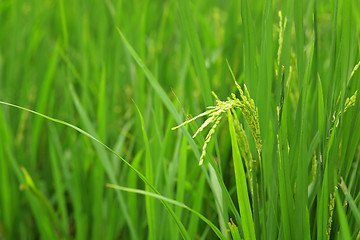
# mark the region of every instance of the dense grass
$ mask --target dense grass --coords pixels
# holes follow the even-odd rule
[[[360,114],[359,97],[353,94],[360,88],[360,72],[353,71],[360,58],[360,10],[356,0],[338,1],[248,1],[180,1],[119,1],[9,0],[0,2],[0,205],[0,239],[241,239],[360,239]],[[250,104],[252,98],[255,106],[224,110],[220,122],[214,121],[193,139],[193,135],[206,118],[196,120],[176,130],[172,128],[220,103],[213,98],[211,90],[224,102],[234,92],[241,104]],[[245,92],[245,100],[235,84],[227,60],[238,83]],[[204,142],[207,146],[203,164],[199,166]],[[215,122],[216,128],[209,141],[207,134]]]

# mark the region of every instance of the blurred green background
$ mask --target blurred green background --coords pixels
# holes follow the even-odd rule
[[[34,0],[1,0],[0,5],[0,100],[16,104],[73,124],[96,136],[147,176],[164,196],[183,202],[204,215],[218,226],[223,223],[207,177],[213,178],[213,173],[198,166],[198,159],[188,145],[181,131],[170,131],[178,124],[127,49],[117,31],[118,27],[146,65],[185,121],[188,113],[194,116],[204,111],[206,106],[213,105],[211,90],[224,100],[236,89],[226,63],[227,58],[239,83],[246,83],[259,111],[261,132],[264,144],[265,190],[271,192],[277,181],[271,170],[275,166],[271,161],[276,155],[274,127],[281,89],[281,81],[274,74],[281,69],[277,64],[279,20],[278,11],[282,10],[283,19],[288,18],[280,64],[285,66],[285,79],[291,77],[288,120],[294,120],[302,85],[302,76],[311,79],[310,86],[317,100],[317,72],[321,78],[325,104],[323,140],[331,124],[333,112],[337,109],[336,100],[341,90],[341,104],[359,88],[359,77],[356,73],[351,83],[347,82],[352,69],[359,59],[359,36],[360,16],[357,1],[273,1],[192,1],[184,7],[182,1],[139,0],[135,1],[109,0],[100,1]],[[0,239],[152,239],[179,239],[180,235],[174,222],[161,204],[154,200],[155,235],[149,236],[147,215],[144,196],[118,191],[104,187],[107,182],[144,190],[144,183],[122,161],[88,138],[63,125],[57,124],[26,112],[7,107],[0,107]],[[336,135],[334,145],[349,144],[330,152],[341,159],[349,159],[342,176],[347,180],[359,177],[358,128],[352,135],[351,130],[359,122],[358,103],[341,125],[344,134]],[[219,169],[232,197],[236,198],[232,164],[230,139],[226,124],[221,124],[209,151],[220,162]],[[212,239],[217,238],[207,225],[187,211],[173,207],[192,239]],[[317,107],[309,101],[305,143],[317,155],[325,149],[320,140],[312,141],[318,127]],[[278,236],[282,239],[279,201],[268,201],[275,206],[268,218],[275,223],[264,222],[266,237]],[[303,23],[303,31],[294,28],[297,6],[304,7],[299,13]],[[353,179],[352,191],[358,207],[359,184]],[[150,148],[146,149],[141,120],[136,105],[141,113]],[[147,172],[145,159],[151,155],[152,171]],[[357,233],[356,221],[350,219],[351,233]],[[298,129],[289,123],[289,137]],[[296,178],[296,167],[292,167],[292,181]],[[275,189],[274,195],[269,194],[268,199],[278,199]],[[297,31],[303,32],[302,39],[298,39]],[[250,147],[255,152],[254,142],[250,140]],[[353,175],[349,174],[352,165],[355,169]],[[190,27],[183,18],[190,18]],[[36,186],[31,187],[29,176]],[[305,57],[299,58],[299,50]],[[289,76],[290,65],[293,73]],[[201,140],[198,145],[201,152]]]

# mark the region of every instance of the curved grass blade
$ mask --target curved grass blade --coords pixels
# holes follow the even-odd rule
[[[97,132],[81,102],[80,101],[71,83],[69,86],[69,90],[72,97],[73,101],[75,107],[78,112],[84,126],[87,130],[89,134],[96,138],[97,138]],[[116,175],[115,174],[106,150],[99,145],[93,142],[93,145],[97,153],[98,158],[101,163],[97,162],[96,164],[102,164],[111,182],[117,183]],[[124,198],[121,193],[117,193],[117,196],[122,213],[125,220],[129,228],[131,234],[133,239],[139,239],[138,233],[135,229],[135,223],[131,219],[129,215],[128,210],[125,203]],[[96,187],[98,191],[102,191],[105,181],[103,177],[99,177],[101,178],[97,179],[98,183]],[[94,208],[93,211],[97,211]]]
[[[107,187],[112,188],[118,190],[140,194],[158,199],[163,202],[167,202],[185,209],[195,214],[207,224],[209,225],[214,232],[219,238],[220,239],[226,239],[222,234],[218,228],[208,219],[200,213],[191,208],[184,204],[175,200],[165,197],[159,194],[152,193],[147,191],[119,186],[112,184],[106,184]]]
[[[0,100],[0,104],[6,105],[12,107],[26,111],[42,117],[49,120],[66,126],[71,128],[95,141],[115,155],[120,159],[134,171],[143,181],[143,182],[151,188],[151,190],[158,194],[160,193],[157,190],[148,180],[142,173],[135,168],[127,161],[108,146],[99,140],[89,133],[76,126],[69,123],[40,113],[30,109],[26,108],[13,104],[1,101]],[[185,228],[179,219],[174,212],[170,207],[165,201],[161,201],[164,206],[170,214],[176,223],[183,238],[186,239],[190,239],[187,232]]]

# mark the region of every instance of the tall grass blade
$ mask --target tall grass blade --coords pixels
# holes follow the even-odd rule
[[[145,128],[144,120],[140,111],[140,110],[136,104],[135,105],[137,110],[140,118],[141,127],[146,151],[145,155],[146,166],[145,164],[146,172],[146,176],[149,182],[149,183],[153,184],[154,179],[153,174],[153,167],[148,137]],[[149,239],[155,240],[157,235],[156,232],[156,225],[155,212],[156,212],[154,203],[153,199],[146,196],[145,202],[146,202],[147,221],[149,230],[148,236],[148,240]],[[146,187],[146,191],[151,191],[151,189],[147,184]]]
[[[339,214],[340,228],[343,239],[351,239],[351,236],[348,222],[346,216],[343,206],[342,201],[339,195],[339,191],[337,189],[335,197],[336,201],[336,205],[337,213]]]
[[[233,154],[233,159],[235,172],[236,188],[241,217],[242,225],[243,230],[245,239],[256,239],[255,234],[254,224],[251,211],[249,197],[246,180],[246,177],[242,162],[239,148],[237,144],[236,134],[232,115],[229,109],[227,113],[229,121],[229,129],[231,137],[231,142]]]

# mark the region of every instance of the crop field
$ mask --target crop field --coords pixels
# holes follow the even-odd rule
[[[0,240],[31,239],[99,240],[144,239],[154,240],[201,239],[321,239],[360,239],[360,84],[360,6],[358,0],[273,0],[228,0],[224,1],[204,0],[136,0],[132,1],[112,0],[0,0]]]

